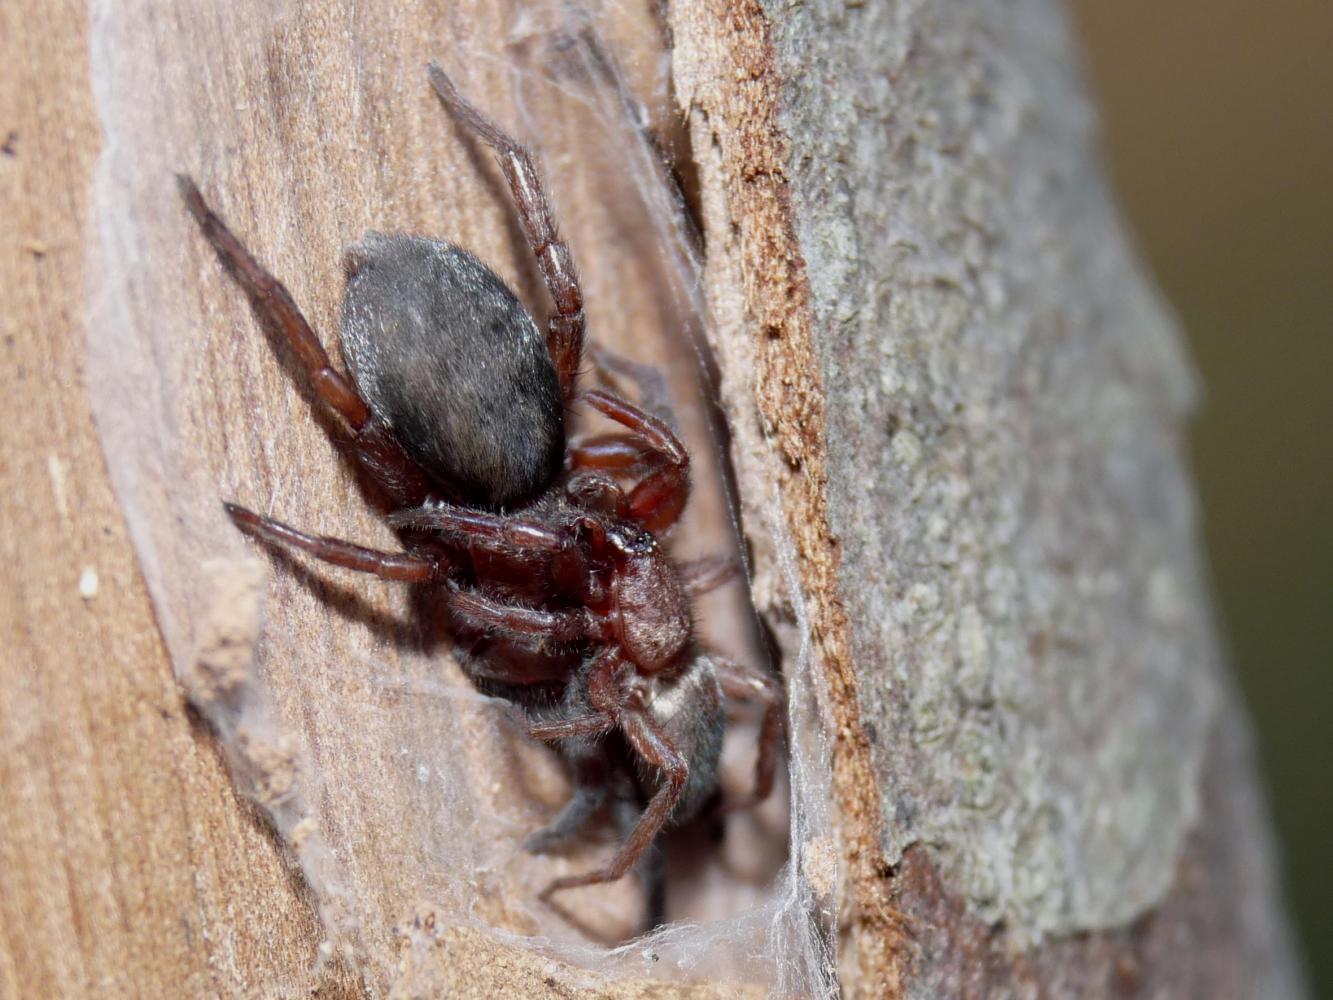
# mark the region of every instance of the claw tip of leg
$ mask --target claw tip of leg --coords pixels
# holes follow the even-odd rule
[[[201,193],[192,178],[184,173],[176,173],[175,178],[178,190],[189,212],[201,225],[205,222],[208,211],[208,207]]]
[[[247,509],[237,504],[224,500],[223,506],[226,513],[237,526],[243,529],[253,526],[255,519],[255,515]]]

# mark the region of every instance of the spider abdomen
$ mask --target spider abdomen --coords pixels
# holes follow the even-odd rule
[[[342,308],[342,350],[360,393],[405,449],[447,493],[465,504],[492,509],[513,507],[541,493],[559,472],[565,444],[563,412],[558,377],[541,333],[518,299],[497,275],[468,252],[445,241],[371,233],[347,250],[347,281]]]
[[[673,823],[683,823],[698,813],[716,791],[724,725],[721,693],[711,659],[697,651],[682,672],[669,678],[654,678],[646,684],[646,703],[649,711],[672,743],[689,764],[689,771],[685,786],[672,814]],[[660,777],[641,765],[638,772],[639,783],[646,792],[652,790],[660,781]]]

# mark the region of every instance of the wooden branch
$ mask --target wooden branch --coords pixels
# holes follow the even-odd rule
[[[244,581],[249,549],[220,513],[225,496],[323,533],[393,544],[178,202],[170,175],[187,170],[334,345],[342,247],[369,229],[424,231],[470,246],[540,310],[544,303],[493,165],[451,125],[424,83],[423,64],[439,58],[487,111],[540,144],[598,341],[666,367],[700,476],[685,555],[724,546],[730,516],[677,287],[682,277],[635,198],[656,182],[629,158],[633,129],[587,96],[613,92],[568,54],[584,23],[543,4],[204,6],[18,1],[0,6],[0,189],[5,207],[0,543],[12,569],[0,616],[0,996],[248,995],[320,989],[321,995],[733,995],[779,983],[780,954],[740,965],[753,940],[723,941],[677,993],[648,980],[666,972],[642,955],[580,966],[481,930],[578,938],[567,922],[532,905],[534,886],[604,855],[604,844],[563,859],[531,859],[512,846],[560,805],[565,779],[551,756],[508,730],[443,653],[424,649],[405,593],[277,563],[264,593]],[[836,853],[813,839],[792,845],[811,896],[836,914],[840,867],[848,905],[841,987],[866,996],[1136,991],[1275,996],[1297,992],[1246,740],[1211,637],[1178,441],[1191,387],[1176,337],[1126,251],[1099,176],[1084,98],[1052,3],[770,6],[749,0],[677,0],[661,24],[645,0],[593,20],[669,146],[675,101],[687,119],[708,255],[704,276],[755,596],[794,666],[803,638],[815,640],[807,666],[832,722]],[[678,915],[758,898],[780,809],[740,828],[677,895]],[[633,931],[643,902],[629,883],[585,898],[580,911],[604,935]],[[721,641],[747,652],[740,599],[714,612]],[[239,676],[273,721],[226,708]],[[675,92],[661,85],[669,27]]]
[[[808,3],[784,8],[743,0],[700,0],[673,5],[676,80],[704,177],[710,299],[720,305],[714,330],[742,497],[757,497],[774,474],[764,446],[780,454],[779,482],[834,716],[834,776],[853,913],[843,938],[856,960],[842,987],[859,995],[1296,995],[1300,987],[1276,893],[1265,816],[1254,790],[1247,731],[1222,674],[1196,553],[1193,501],[1179,440],[1194,388],[1177,333],[1129,254],[1104,188],[1087,104],[1055,3],[1033,0],[1013,6]]]

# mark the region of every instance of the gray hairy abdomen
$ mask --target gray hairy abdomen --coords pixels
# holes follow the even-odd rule
[[[390,425],[402,446],[445,491],[468,503],[493,509],[516,506],[538,494],[559,471],[564,449],[563,408],[557,378],[542,335],[519,301],[497,275],[469,253],[449,243],[424,238],[371,233],[347,250],[348,279],[342,306],[342,350],[358,388],[373,410]]]
[[[716,791],[724,724],[721,694],[712,663],[703,654],[697,654],[678,679],[649,692],[648,701],[649,712],[690,766],[687,781],[672,815],[672,823],[683,823],[696,815]],[[657,789],[661,780],[655,769],[636,758],[640,788],[649,798]]]

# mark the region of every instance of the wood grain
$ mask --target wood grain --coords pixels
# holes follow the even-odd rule
[[[9,412],[0,432],[0,542],[12,572],[1,590],[4,655],[0,660],[0,860],[0,994],[7,996],[237,995],[286,980],[308,963],[317,934],[313,914],[277,845],[234,791],[206,730],[193,723],[179,693],[104,465],[85,392],[83,247],[88,219],[89,178],[100,140],[88,84],[87,9],[78,3],[4,5],[0,19],[6,54],[0,73],[0,122],[13,139],[0,164],[5,219],[0,271],[5,300],[1,381]]]

